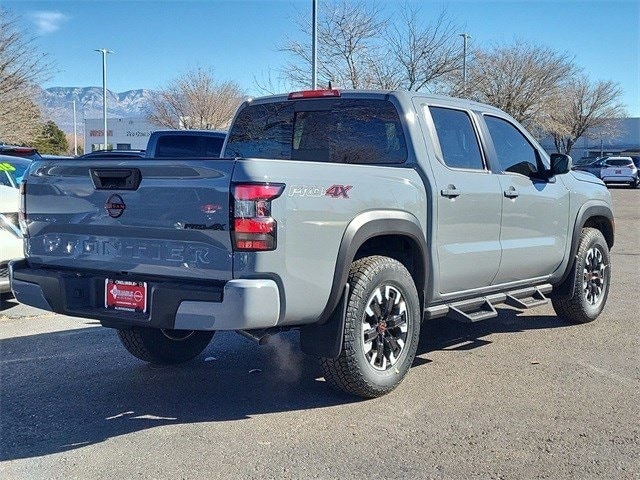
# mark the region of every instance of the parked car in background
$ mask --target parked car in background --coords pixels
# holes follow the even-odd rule
[[[602,163],[602,167],[600,177],[605,183],[628,183],[633,189],[640,185],[640,180],[638,170],[631,157],[609,157]]]
[[[212,158],[219,157],[227,132],[212,130],[160,130],[152,132],[145,150],[101,150],[88,153],[79,157],[81,159],[108,159],[117,158],[124,159],[147,158]]]
[[[69,160],[74,158],[76,157],[64,155],[43,154],[41,154],[41,155],[42,159],[47,160]]]
[[[0,155],[0,295],[4,296],[10,292],[8,269],[8,261],[23,258],[23,243],[18,221],[19,197],[18,186],[32,161],[27,159],[16,157]]]
[[[0,213],[0,295],[3,297],[11,293],[8,269],[8,264],[10,260],[23,258],[23,249],[22,236],[19,230],[14,230],[9,221],[7,221],[5,214]],[[6,189],[7,187],[0,186],[0,190]],[[4,203],[4,199],[0,202]],[[18,195],[17,190],[15,195]]]
[[[25,158],[8,156],[6,155],[0,155],[0,185],[9,186],[17,189],[25,173],[31,164],[31,160]]]
[[[219,157],[226,136],[226,132],[213,130],[161,130],[152,132],[147,145],[146,152],[146,157],[157,158],[166,158],[171,157],[190,158]]]
[[[99,150],[87,153],[76,158],[100,159],[103,158],[105,159],[112,158],[134,158],[138,157],[141,158],[145,156],[145,150]]]
[[[584,157],[579,160],[572,166],[572,170],[578,171],[582,171],[590,173],[599,178],[604,160],[604,158],[600,157]]]
[[[37,160],[42,159],[42,157],[35,148],[30,147],[26,147],[11,145],[0,144],[0,155],[5,155],[18,157],[27,158],[31,160]]]

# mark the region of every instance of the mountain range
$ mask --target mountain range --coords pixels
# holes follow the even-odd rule
[[[53,120],[63,132],[73,133],[73,100],[76,100],[76,119],[78,127],[78,131],[82,131],[85,118],[102,118],[102,100],[103,92],[101,87],[53,87],[41,90],[40,101],[44,120]],[[150,99],[159,94],[157,91],[146,89],[139,89],[118,93],[107,90],[107,117],[144,117],[150,106]]]

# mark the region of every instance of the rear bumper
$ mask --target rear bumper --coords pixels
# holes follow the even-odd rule
[[[25,260],[10,262],[11,287],[15,297],[19,302],[45,310],[71,316],[98,319],[105,327],[124,328],[135,326],[170,329],[207,330],[243,330],[267,328],[277,325],[280,314],[280,294],[276,283],[270,279],[233,280],[215,285],[204,283],[182,283],[177,280],[139,279],[148,283],[148,308],[146,313],[104,309],[104,275],[97,273],[82,273],[29,267]]]
[[[11,291],[10,284],[8,278],[0,278],[0,294],[5,293],[7,293]]]
[[[608,183],[628,183],[636,181],[638,177],[634,175],[618,175],[616,176],[606,176],[602,177],[603,182]]]
[[[0,265],[0,293],[5,293],[10,291],[10,285],[8,273],[8,264],[4,263]]]

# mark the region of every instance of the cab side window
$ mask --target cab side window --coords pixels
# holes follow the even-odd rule
[[[517,128],[507,121],[500,118],[487,115],[484,118],[493,142],[497,157],[500,165],[503,172],[510,172],[517,173],[528,176],[538,171],[539,157],[537,151]]]
[[[480,147],[471,120],[466,112],[447,108],[435,107],[429,107],[429,111],[433,120],[445,165],[453,168],[470,169],[484,169]]]

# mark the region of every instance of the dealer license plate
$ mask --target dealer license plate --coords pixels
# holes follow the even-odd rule
[[[119,280],[105,279],[105,308],[109,309],[120,310],[135,312],[146,312],[147,306],[147,283],[143,282]]]

